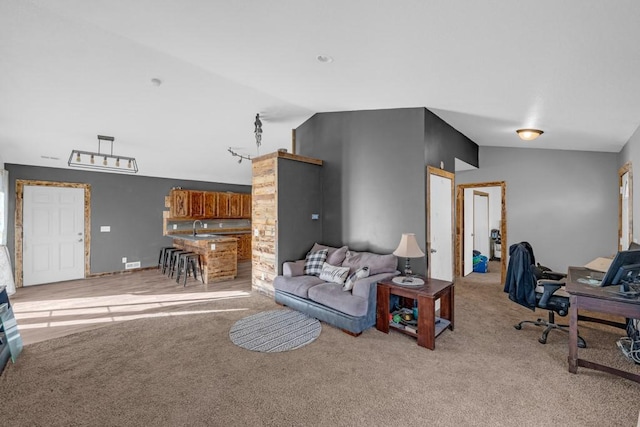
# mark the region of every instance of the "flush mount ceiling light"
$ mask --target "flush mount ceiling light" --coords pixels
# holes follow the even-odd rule
[[[544,133],[542,130],[534,129],[518,129],[516,132],[521,139],[526,141],[530,141],[535,139],[539,137],[540,135]]]
[[[108,136],[98,135],[98,152],[91,152],[73,149],[68,160],[68,165],[72,167],[101,170],[124,173],[138,173],[137,162],[135,158],[113,154],[113,147],[114,137]],[[108,154],[101,151],[101,143],[110,143],[110,151]]]

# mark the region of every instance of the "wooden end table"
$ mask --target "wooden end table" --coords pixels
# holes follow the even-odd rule
[[[395,283],[390,279],[377,282],[377,316],[376,327],[380,332],[388,333],[390,329],[389,314],[390,295],[395,295],[415,300],[418,302],[417,334],[407,329],[393,328],[408,335],[417,337],[417,345],[435,350],[435,338],[446,329],[454,330],[454,283],[442,280],[421,278],[426,282],[422,286],[416,287],[403,286]],[[448,322],[447,326],[436,327],[435,304],[436,299],[441,299],[440,317]]]

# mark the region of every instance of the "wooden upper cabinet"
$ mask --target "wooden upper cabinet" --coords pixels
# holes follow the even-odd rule
[[[190,191],[186,190],[171,190],[171,206],[170,210],[172,218],[188,218],[190,215]]]
[[[230,198],[230,193],[224,193],[220,192],[216,193],[217,197],[216,208],[217,213],[216,214],[216,218],[230,218],[230,208],[229,204]]]
[[[229,218],[240,218],[242,210],[242,201],[241,194],[237,193],[230,193],[229,198]]]
[[[241,218],[244,218],[251,219],[252,215],[252,209],[251,194],[241,194]]]
[[[200,191],[189,191],[190,195],[190,217],[195,218],[204,218],[204,192]]]
[[[213,192],[204,192],[204,218],[213,218],[217,217],[216,206],[217,198],[217,194]]]
[[[251,218],[251,194],[242,193],[200,191],[192,190],[173,189],[166,198],[165,205],[170,205],[169,217],[179,219],[200,219],[231,218]]]

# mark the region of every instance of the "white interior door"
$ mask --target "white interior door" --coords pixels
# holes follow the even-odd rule
[[[620,214],[621,218],[620,223],[621,230],[620,231],[620,235],[619,250],[626,250],[631,242],[632,231],[630,225],[631,224],[630,215],[631,210],[630,203],[630,173],[628,170],[620,176],[621,187],[620,188]]]
[[[473,189],[464,189],[463,208],[463,219],[464,223],[463,238],[463,277],[473,272],[473,238],[474,240],[473,225],[474,218],[473,215]]]
[[[473,239],[474,249],[481,252],[480,253],[488,258],[490,257],[490,242],[489,219],[489,197],[488,193],[478,191],[474,191],[473,202],[474,223],[473,232]]]
[[[84,278],[84,188],[75,188],[40,186],[25,186],[23,194],[23,285],[25,286]]]
[[[453,252],[454,239],[453,220],[453,200],[454,174],[439,169],[428,167],[428,237],[427,248],[429,277],[453,282],[454,275]]]

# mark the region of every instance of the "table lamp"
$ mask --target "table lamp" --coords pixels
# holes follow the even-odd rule
[[[402,282],[412,282],[413,280],[410,262],[410,258],[419,258],[425,256],[419,247],[414,233],[403,233],[397,249],[392,253],[397,256],[406,258],[406,261],[404,271],[404,277],[402,278]]]

